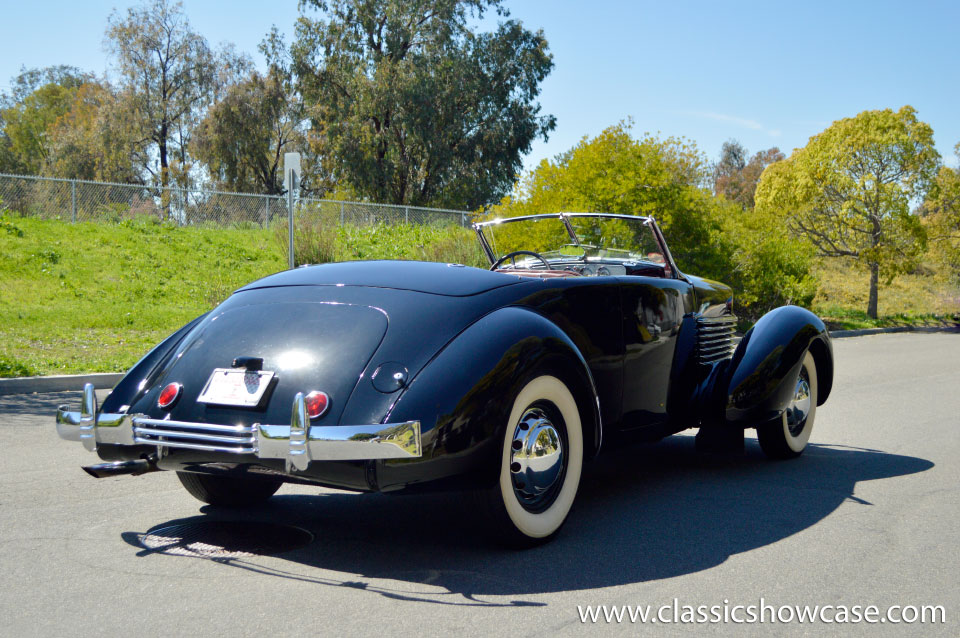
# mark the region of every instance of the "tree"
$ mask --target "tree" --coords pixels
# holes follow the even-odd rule
[[[804,305],[811,303],[817,285],[810,273],[810,252],[803,243],[785,234],[770,216],[742,210],[738,205],[711,194],[703,185],[711,171],[696,145],[684,139],[650,136],[633,139],[629,120],[608,128],[594,138],[585,138],[553,161],[544,161],[520,181],[513,194],[492,209],[491,218],[554,212],[600,212],[654,216],[664,231],[677,264],[683,270],[729,283],[736,289],[737,313],[743,318],[755,318],[772,307],[790,303]],[[522,243],[535,245],[555,238],[533,237]]]
[[[317,150],[336,167],[336,176],[360,195],[378,201],[405,204],[475,208],[497,200],[509,190],[522,166],[521,158],[537,137],[545,138],[555,125],[554,117],[540,114],[539,86],[553,66],[544,33],[525,30],[520,23],[506,19],[492,33],[475,33],[467,21],[492,9],[506,17],[500,0],[421,0],[415,3],[398,0],[305,0],[300,4],[322,10],[323,18],[300,17],[292,50],[293,67],[307,103],[315,106],[311,115]]]
[[[311,152],[307,132],[309,122],[305,105],[295,86],[284,43],[275,27],[259,47],[269,63],[267,75],[252,72],[242,81],[228,88],[223,98],[211,107],[196,131],[193,142],[194,155],[205,163],[217,187],[230,190],[262,192],[277,195],[285,193],[282,170],[284,152],[298,151],[302,154],[301,193],[320,194],[330,185],[323,178],[318,158]]]
[[[955,277],[960,271],[960,142],[954,148],[959,168],[941,167],[921,211],[933,258],[947,269],[948,274]]]
[[[67,112],[79,87],[93,78],[68,65],[38,69],[23,69],[20,74],[11,80],[11,92],[0,100],[0,120],[3,126],[3,135],[0,141],[0,159],[3,171],[30,174],[39,174],[49,153],[50,145],[50,130],[59,118]]]
[[[674,257],[686,268],[719,277],[729,274],[731,268],[724,249],[716,242],[721,226],[713,198],[698,186],[707,172],[707,163],[694,143],[678,138],[659,138],[648,134],[638,140],[631,136],[632,122],[628,120],[607,128],[594,138],[585,137],[574,147],[552,161],[544,160],[520,182],[513,195],[494,208],[493,216],[510,216],[556,212],[599,212],[654,216],[669,236]]]
[[[141,183],[141,178],[136,167],[144,161],[136,155],[139,151],[135,143],[139,132],[134,130],[111,87],[105,83],[90,80],[78,87],[68,110],[48,128],[49,150],[44,162],[43,173],[61,177],[124,183]]]
[[[751,209],[755,207],[754,195],[761,176],[767,166],[786,158],[777,147],[758,152],[747,162],[747,149],[735,140],[731,140],[723,144],[720,159],[714,167],[713,182],[714,193],[725,197],[729,200],[737,203],[744,209]]]
[[[918,216],[911,213],[911,203],[922,200],[935,175],[939,162],[931,127],[918,119],[913,107],[905,106],[896,112],[890,109],[861,112],[857,117],[839,120],[811,139],[807,146],[794,152],[789,159],[771,165],[763,174],[756,196],[757,208],[780,213],[792,230],[812,242],[823,256],[852,258],[870,271],[870,286],[867,314],[877,319],[879,279],[882,274],[888,279],[913,267],[925,248],[925,233]]]
[[[214,101],[220,89],[249,67],[249,60],[227,48],[218,52],[213,51],[204,38],[192,30],[179,2],[173,4],[168,0],[148,0],[143,4],[128,9],[126,14],[113,13],[108,20],[106,47],[115,60],[121,99],[128,116],[142,133],[138,143],[141,148],[142,169],[162,186],[168,186],[174,176],[182,185],[188,181],[191,169],[187,151],[191,132],[207,106]]]
[[[6,108],[21,103],[32,93],[42,86],[50,84],[54,84],[68,88],[75,88],[92,79],[92,75],[72,66],[66,65],[57,65],[46,67],[28,69],[22,66],[20,73],[10,80],[10,93],[0,98],[0,106]]]
[[[256,192],[278,195],[284,192],[282,169],[283,152],[301,149],[303,136],[300,127],[304,119],[300,102],[289,98],[282,85],[275,76],[264,76],[255,72],[244,81],[229,88],[224,98],[213,106],[199,125],[193,140],[194,155],[208,167],[216,187],[229,190]]]

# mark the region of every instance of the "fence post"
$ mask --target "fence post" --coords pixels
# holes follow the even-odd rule
[[[344,204],[342,201],[340,204],[340,225],[342,226],[344,223]]]
[[[72,213],[71,218],[73,223],[76,223],[77,219],[77,211],[76,188],[76,181],[71,179],[71,207]]]
[[[183,226],[187,224],[186,209],[187,209],[186,202],[186,193],[185,189],[181,187],[179,190],[179,206],[180,212],[178,222],[178,226]]]
[[[409,207],[405,207],[405,223],[408,224],[409,224]]]
[[[263,228],[266,229],[269,227],[269,195],[264,195],[264,215]]]

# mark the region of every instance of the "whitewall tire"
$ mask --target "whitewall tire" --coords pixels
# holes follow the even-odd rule
[[[514,399],[505,428],[501,451],[499,480],[495,486],[485,494],[488,513],[501,540],[513,546],[530,546],[549,540],[560,528],[566,519],[577,494],[583,465],[584,445],[580,414],[575,398],[565,383],[555,376],[546,374],[532,378],[526,383]]]
[[[792,400],[780,418],[757,427],[758,440],[767,457],[779,459],[793,458],[800,455],[807,446],[814,424],[817,404],[818,390],[817,373],[814,359],[808,350],[804,357]]]

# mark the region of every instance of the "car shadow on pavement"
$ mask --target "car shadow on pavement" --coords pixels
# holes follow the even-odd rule
[[[576,503],[564,528],[553,542],[525,551],[506,550],[493,545],[463,506],[465,499],[459,494],[392,496],[369,494],[278,495],[262,507],[240,512],[204,506],[200,516],[162,522],[149,530],[186,523],[242,520],[292,524],[311,531],[313,543],[266,560],[261,557],[214,559],[226,566],[318,584],[363,589],[396,599],[451,604],[540,604],[521,601],[486,603],[482,596],[511,596],[599,588],[673,577],[715,567],[732,555],[769,545],[815,525],[848,500],[862,507],[885,506],[856,497],[857,482],[902,476],[929,470],[934,464],[924,459],[858,448],[812,444],[798,460],[767,462],[753,439],[748,439],[745,455],[731,458],[705,457],[694,452],[693,436],[680,435],[655,444],[622,449],[602,456],[584,475]],[[138,542],[146,532],[124,532],[123,539],[140,550],[136,555],[163,560]],[[278,558],[291,564],[278,569]]]

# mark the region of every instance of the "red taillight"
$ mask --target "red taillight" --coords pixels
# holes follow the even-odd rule
[[[170,383],[164,387],[160,393],[158,400],[158,406],[162,409],[168,409],[176,402],[179,397],[182,390],[182,385],[178,383]]]
[[[326,393],[319,391],[313,391],[306,396],[304,400],[308,416],[312,419],[322,416],[326,411],[329,405],[329,398]]]

